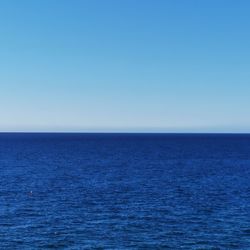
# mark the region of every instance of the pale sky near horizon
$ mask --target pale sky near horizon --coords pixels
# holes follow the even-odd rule
[[[250,2],[246,0],[235,1],[231,0],[190,1],[182,0],[70,0],[2,0],[0,7],[0,131],[83,131],[168,132],[250,132]]]

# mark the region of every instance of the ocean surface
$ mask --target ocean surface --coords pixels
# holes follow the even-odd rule
[[[0,138],[0,249],[161,249],[250,249],[250,135],[210,134],[48,134],[7,134],[1,133]]]

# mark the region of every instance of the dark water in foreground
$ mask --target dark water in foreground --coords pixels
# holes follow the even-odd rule
[[[144,134],[0,134],[0,249],[202,249],[250,249],[250,135],[190,135]]]

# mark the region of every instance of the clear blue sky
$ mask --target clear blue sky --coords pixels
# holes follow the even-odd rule
[[[221,0],[197,1],[173,0],[48,0],[2,0],[0,7],[0,131],[101,131],[184,132],[250,132],[250,1]]]

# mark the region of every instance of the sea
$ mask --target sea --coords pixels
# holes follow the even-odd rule
[[[250,134],[192,134],[80,133],[0,133],[0,249],[14,250],[19,249],[250,249]]]

